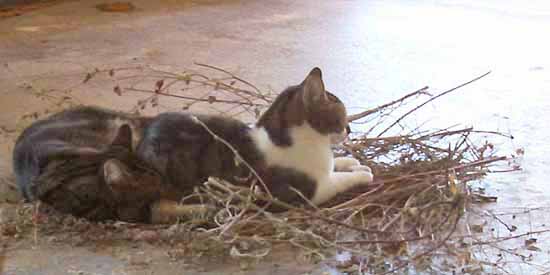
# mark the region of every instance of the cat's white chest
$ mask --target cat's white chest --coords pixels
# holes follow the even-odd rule
[[[251,135],[258,148],[263,154],[268,166],[278,166],[292,168],[305,173],[317,181],[326,179],[333,169],[333,154],[330,145],[330,138],[317,132],[306,123],[303,125],[291,128],[290,133],[292,145],[287,147],[281,147],[273,144],[264,128],[257,128],[252,131]]]

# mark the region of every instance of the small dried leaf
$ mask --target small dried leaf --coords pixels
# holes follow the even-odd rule
[[[145,109],[147,101],[145,100],[138,100],[138,104],[137,102],[138,107],[142,110]]]
[[[234,80],[230,82],[230,86],[232,86],[236,84],[236,81]]]
[[[208,98],[208,102],[211,104],[216,102],[217,100],[218,99],[214,96],[209,96]]]
[[[475,194],[474,198],[476,199],[476,202],[482,203],[486,203],[497,202],[498,198],[499,197],[493,196],[488,196],[480,194]]]
[[[85,78],[82,83],[86,83],[90,80],[92,79],[93,75],[92,73],[87,73]]]
[[[538,241],[537,240],[536,238],[532,238],[525,240],[525,246],[529,246],[534,244]]]
[[[407,246],[406,242],[393,242],[395,243],[388,244],[383,246],[382,248],[385,253],[389,255],[402,255],[406,253],[407,251],[408,246]]]
[[[123,95],[122,94],[122,90],[121,89],[118,85],[113,88],[113,92],[119,96]]]
[[[482,233],[483,231],[483,225],[474,225],[476,224],[470,226],[471,230],[477,233]]]
[[[17,233],[17,229],[15,225],[9,224],[7,225],[2,227],[0,230],[1,235],[6,236],[15,236]]]
[[[164,84],[164,80],[162,79],[160,80],[158,80],[155,85],[156,89],[155,90],[156,93],[160,92],[160,91]]]
[[[109,69],[109,76],[112,77],[113,77],[115,73],[114,70],[115,69],[111,69],[110,71]]]

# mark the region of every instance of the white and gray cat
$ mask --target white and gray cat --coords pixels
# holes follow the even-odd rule
[[[81,107],[66,111],[35,123],[23,132],[16,143],[14,154],[14,169],[18,185],[28,200],[40,199],[61,207],[66,212],[95,219],[115,218],[130,221],[165,221],[164,215],[177,216],[180,209],[176,202],[212,176],[239,183],[246,178],[251,179],[249,168],[235,161],[235,155],[228,147],[205,129],[204,125],[216,135],[232,145],[261,178],[273,196],[284,202],[297,205],[309,202],[318,205],[355,186],[371,182],[373,178],[370,169],[352,158],[333,158],[331,144],[341,141],[346,135],[347,120],[345,106],[337,97],[325,90],[320,69],[314,68],[301,84],[289,87],[281,93],[252,128],[238,120],[224,117],[183,113],[164,113],[152,118],[143,118],[93,107]],[[59,176],[68,171],[79,170],[79,166],[86,167],[74,176]],[[195,119],[200,120],[203,124],[198,124]]]
[[[256,171],[274,197],[284,202],[296,205],[309,202],[318,205],[353,187],[372,182],[373,176],[370,169],[352,158],[333,158],[331,144],[340,142],[346,137],[347,117],[345,106],[337,97],[325,90],[321,70],[315,67],[301,84],[289,87],[281,93],[253,127],[249,127],[241,121],[224,117],[181,113],[166,113],[156,116],[143,133],[143,137],[137,149],[138,156],[152,166],[164,177],[165,184],[183,191],[189,191],[212,176],[235,182],[250,176],[249,168],[241,163],[235,161],[234,153],[225,144],[221,142],[193,119],[198,118],[213,133],[233,146],[247,163]],[[283,210],[273,206],[271,210]]]

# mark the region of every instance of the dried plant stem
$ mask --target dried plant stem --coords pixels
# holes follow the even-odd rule
[[[471,245],[480,245],[478,246],[490,244],[499,243],[509,240],[521,238],[527,236],[542,234],[546,233],[550,233],[550,229],[545,229],[543,230],[539,230],[531,231],[524,233],[511,236],[496,238],[491,240],[485,241],[480,241],[472,242]]]
[[[467,168],[475,166],[481,166],[492,163],[509,159],[503,155],[500,157],[494,157],[469,163],[443,169],[419,173],[408,175],[398,177],[389,180],[385,180],[381,183],[387,184],[388,183],[400,181],[404,179],[415,177],[446,173],[449,171],[454,170],[458,171]]]
[[[412,257],[411,261],[414,261],[432,254],[440,248],[446,245],[447,242],[452,236],[455,232],[459,221],[460,221],[461,216],[457,214],[457,216],[454,222],[453,221],[453,226],[451,230],[449,230],[445,237],[434,246],[434,247]],[[404,268],[409,264],[405,263],[404,263],[388,271],[381,274],[380,275],[390,274],[395,272]]]
[[[399,123],[406,117],[417,110],[429,103],[435,100],[456,90],[474,82],[486,76],[492,72],[489,71],[469,81],[459,85],[453,88],[443,92],[429,99],[423,103],[417,106],[400,117],[394,122],[389,126],[381,132],[379,133],[377,137],[381,136],[389,130]]]
[[[385,104],[379,106],[375,108],[364,111],[360,113],[348,116],[347,118],[349,122],[352,122],[368,116],[376,113],[387,108],[396,104],[404,102],[406,100],[411,97],[422,94],[427,94],[428,86],[426,86],[406,95],[398,99]]]
[[[258,106],[262,107],[267,105],[264,104],[249,102],[245,102],[230,100],[217,99],[201,98],[186,96],[179,95],[173,94],[169,94],[161,92],[157,92],[148,90],[132,88],[124,88],[125,91],[129,91],[136,92],[145,93],[164,96],[167,97],[171,97],[175,98],[188,100],[200,102],[216,103],[235,104],[251,106]]]
[[[230,149],[237,159],[239,163],[243,163],[250,171],[261,184],[270,199],[274,198],[270,192],[268,187],[260,176],[257,172],[240,154],[237,149],[233,147],[230,143],[225,140],[212,131],[208,126],[201,121],[195,116],[192,116],[193,121],[198,124],[206,130],[215,140],[220,142]]]
[[[377,230],[371,230],[364,228],[345,223],[332,219],[328,218],[316,213],[302,208],[298,208],[287,203],[280,201],[273,197],[271,198],[265,197],[260,194],[250,194],[260,199],[266,201],[274,205],[288,209],[303,214],[310,219],[316,219],[340,226],[360,232],[367,233],[388,233],[388,232]],[[243,199],[246,198],[236,193],[233,194],[240,198]],[[217,187],[222,188],[228,191],[227,187],[222,187],[221,185],[217,185]],[[248,188],[247,190],[242,191],[249,192]]]
[[[249,82],[233,74],[228,71],[218,67],[201,63],[199,63],[195,62],[195,65],[212,69],[223,72],[229,75],[233,78],[243,83],[244,83],[255,90],[258,94],[261,94],[261,92],[256,86]]]

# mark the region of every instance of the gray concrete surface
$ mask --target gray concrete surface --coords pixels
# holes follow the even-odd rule
[[[129,13],[100,13],[94,6],[104,1],[71,1],[0,21],[0,124],[11,129],[16,127],[16,119],[23,114],[43,108],[42,101],[29,93],[28,84],[39,90],[72,87],[78,101],[125,109],[135,103],[134,97],[112,97],[112,82],[95,82],[85,86],[79,85],[85,72],[97,67],[123,66],[138,63],[187,67],[195,61],[220,66],[240,75],[264,89],[278,90],[302,80],[304,73],[314,66],[322,67],[327,87],[342,98],[351,111],[375,106],[429,84],[435,93],[444,90],[489,70],[494,70],[489,78],[462,89],[460,93],[442,99],[411,118],[410,123],[422,124],[427,121],[441,127],[459,123],[514,134],[516,140],[500,144],[505,152],[526,146],[523,172],[495,177],[487,188],[499,195],[498,210],[510,207],[547,207],[550,200],[547,184],[549,144],[544,126],[550,113],[549,100],[550,83],[548,77],[550,41],[546,38],[550,21],[550,8],[545,1],[530,1],[528,5],[518,1],[364,1],[360,0],[314,1],[161,0],[157,1],[133,0],[136,10]],[[174,267],[163,262],[137,271],[114,253],[107,253],[110,260],[103,260],[104,253],[82,249],[72,250],[65,246],[52,247],[27,245],[9,252],[7,265],[17,274],[58,274],[60,261],[83,267],[91,274],[100,274],[109,268],[122,271],[116,274],[170,274],[186,268],[181,264],[162,273],[160,266]],[[8,175],[10,170],[9,157],[13,140],[0,138],[0,174]],[[311,268],[293,260],[294,256],[273,258],[284,263],[285,274],[302,273]],[[56,260],[40,259],[32,269],[18,269],[39,255],[49,255]],[[548,218],[541,216],[525,226],[527,230],[536,228]],[[88,265],[88,258],[107,263],[107,269]],[[548,247],[548,239],[539,237],[540,247]],[[226,270],[223,266],[214,268],[213,274]],[[265,273],[284,274],[267,268]],[[162,249],[155,251],[160,256]]]

